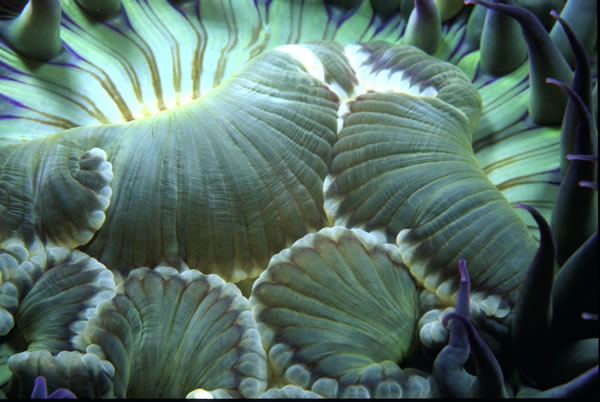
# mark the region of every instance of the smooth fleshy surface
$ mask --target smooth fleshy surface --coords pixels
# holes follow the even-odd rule
[[[153,397],[236,398],[260,395],[342,397],[450,397],[459,395],[580,396],[592,391],[599,375],[593,346],[597,332],[596,280],[586,263],[597,254],[597,236],[566,220],[595,223],[597,216],[568,202],[584,190],[590,206],[597,203],[597,176],[565,174],[567,165],[596,171],[596,151],[575,151],[575,138],[585,130],[597,144],[595,124],[589,112],[597,106],[596,8],[578,0],[510,1],[255,0],[146,0],[4,0],[0,6],[0,333],[0,396],[55,395],[52,390],[71,389],[80,397]],[[552,331],[552,343],[533,341],[514,299],[541,301],[527,268],[541,239],[537,221],[567,222],[552,226],[560,255],[550,303],[527,303],[527,315]],[[328,277],[325,263],[312,264],[308,253],[344,256],[350,244],[349,276]],[[382,273],[388,265],[400,267],[414,288],[408,302],[398,300],[405,280],[364,274],[363,268]],[[99,287],[91,273],[97,268],[112,284],[102,298],[85,299]],[[69,268],[42,270],[50,250],[60,250]],[[261,282],[264,300],[250,294],[254,279],[275,271],[270,283]],[[511,347],[511,338],[540,357],[531,359]],[[467,259],[471,292],[461,291],[467,271],[455,272]],[[514,207],[526,203],[540,218]],[[265,313],[257,328],[251,310]],[[444,354],[443,347],[460,347],[457,355]],[[455,360],[435,367],[442,355]],[[458,316],[445,328],[456,304]],[[337,289],[353,296],[334,298]],[[357,343],[359,354],[345,344]],[[283,255],[297,259],[276,262]],[[374,323],[355,318],[360,313]]]
[[[188,265],[208,273],[214,272],[229,280],[237,281],[248,276],[256,277],[270,256],[310,230],[319,229],[324,223],[322,184],[329,163],[337,116],[336,97],[308,74],[293,60],[281,52],[272,52],[257,58],[241,72],[217,90],[193,103],[132,123],[70,130],[44,140],[11,147],[4,166],[7,175],[15,171],[10,166],[11,160],[32,161],[22,153],[57,147],[67,153],[75,152],[84,143],[105,148],[114,166],[112,206],[93,229],[103,228],[84,249],[113,268],[126,272],[133,267],[167,262],[181,267],[183,254]],[[62,227],[64,218],[56,212],[66,209],[43,200],[39,204],[48,211],[40,217],[41,232],[51,239],[55,227]],[[52,177],[37,185],[50,188],[46,191],[68,194],[73,191]],[[28,171],[30,175],[44,177],[45,169],[62,173],[63,167],[41,168],[19,166],[19,171]],[[28,206],[27,199],[10,196],[4,205],[19,201]],[[17,176],[5,182],[15,187],[23,185]],[[80,208],[81,197],[77,196],[73,208]],[[67,208],[66,216],[74,216]],[[6,219],[15,220],[7,212]],[[253,102],[243,101],[248,96]],[[146,207],[136,208],[142,202]]]

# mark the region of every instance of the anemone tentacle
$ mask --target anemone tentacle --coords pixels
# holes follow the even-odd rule
[[[164,396],[197,398],[256,397],[323,397],[580,396],[597,392],[597,269],[597,217],[592,209],[597,201],[597,96],[596,3],[577,0],[510,1],[454,0],[168,0],[3,0],[0,9],[0,397],[49,396],[56,389],[70,389],[79,397],[99,398]],[[556,273],[551,237],[556,237]]]
[[[541,238],[538,250],[530,265],[526,276],[520,288],[512,322],[511,343],[514,352],[514,356],[520,368],[530,376],[539,376],[539,367],[548,363],[546,351],[550,344],[551,333],[552,299],[552,290],[556,261],[556,244],[550,226],[536,210],[530,206],[518,203],[517,206],[526,210],[533,215],[540,228]],[[537,329],[534,336],[530,329],[533,325]]]
[[[13,20],[0,22],[0,37],[6,41],[16,50],[23,55],[30,58],[42,60],[47,60],[52,58],[58,54],[62,48],[59,35],[60,31],[61,11],[60,0],[31,0],[25,6],[21,14]]]
[[[520,32],[520,27],[516,21],[494,10],[489,10],[486,14],[486,18],[482,30],[480,43],[481,57],[480,63],[482,71],[495,75],[503,75],[514,70],[523,63],[527,56],[527,49],[526,44]]]
[[[573,31],[574,35],[588,53],[591,53],[597,36],[597,16],[594,15],[597,13],[597,2],[576,0],[571,0],[566,2],[560,13],[560,17],[564,20]],[[576,57],[572,49],[572,42],[564,30],[564,24],[555,24],[550,31],[550,35],[553,41],[560,50],[569,64],[574,65]]]
[[[557,254],[558,263],[562,265],[570,255],[576,251],[592,233],[596,232],[598,227],[598,193],[592,189],[580,186],[581,181],[595,183],[598,179],[595,165],[584,160],[572,160],[562,181],[555,203],[555,212],[552,217],[551,225],[553,231],[559,240],[559,246]],[[575,109],[578,115],[578,122],[575,141],[575,152],[580,155],[596,156],[594,136],[595,128],[590,114],[581,98],[573,90],[562,83],[552,79],[548,79],[548,83],[556,85],[567,92],[574,103]],[[577,231],[573,230],[573,226],[578,227]]]
[[[506,14],[518,21],[523,30],[524,37],[527,42],[529,51],[531,96],[530,97],[530,113],[533,120],[539,124],[555,124],[561,121],[567,99],[564,94],[559,93],[555,89],[547,87],[544,82],[547,77],[554,78],[570,84],[572,77],[572,72],[556,46],[534,14],[526,9],[499,3],[490,3],[479,0],[467,0],[468,4],[475,3]],[[546,102],[549,98],[553,101]]]
[[[557,21],[566,35],[575,58],[575,69],[572,87],[573,91],[578,95],[589,112],[592,112],[592,75],[591,62],[588,53],[577,38],[575,34],[567,23],[554,10],[550,13]],[[562,126],[561,137],[561,173],[564,177],[570,164],[565,155],[573,152],[576,144],[577,122],[581,120],[583,124],[587,124],[586,118],[581,112],[580,107],[576,106],[577,101],[570,95]],[[597,144],[597,133],[592,132],[592,141]],[[591,116],[594,120],[595,113]],[[588,129],[593,131],[593,126]]]
[[[441,18],[439,10],[433,0],[416,0],[415,5],[407,24],[405,36],[405,43],[419,48],[430,54],[436,51],[440,43],[442,34],[441,31]]]

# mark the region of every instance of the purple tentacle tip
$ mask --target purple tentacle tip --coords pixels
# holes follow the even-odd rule
[[[467,268],[467,264],[465,259],[461,258],[458,262],[459,272],[460,272],[461,282],[467,282],[469,281],[469,277]]]
[[[583,188],[590,188],[596,191],[598,191],[598,184],[594,182],[590,181],[585,181],[583,180],[578,182],[578,185]]]
[[[597,162],[598,160],[598,156],[596,155],[569,154],[565,157],[569,160],[577,160],[584,161]]]
[[[77,399],[76,395],[71,391],[67,389],[63,388],[59,388],[53,392],[49,395],[48,394],[48,399]]]
[[[599,318],[599,315],[596,313],[592,313],[584,312],[581,314],[581,318],[584,320],[596,320],[596,322]]]
[[[34,386],[31,395],[31,399],[46,399],[47,397],[47,392],[46,381],[45,377],[41,376],[39,376],[34,379]]]
[[[460,282],[458,291],[458,295],[456,307],[456,312],[460,315],[466,318],[470,317],[470,280],[467,265],[466,259],[462,258],[458,260],[458,268],[460,276]]]
[[[459,317],[459,315],[455,313],[447,313],[442,319],[442,325],[446,328],[448,325],[449,321],[456,318],[457,317]],[[464,327],[464,323],[460,322],[462,323]]]
[[[31,395],[31,399],[77,399],[76,395],[71,391],[65,388],[59,388],[55,390],[55,391],[48,395],[47,388],[46,378],[43,376],[39,376],[34,379],[34,386]]]

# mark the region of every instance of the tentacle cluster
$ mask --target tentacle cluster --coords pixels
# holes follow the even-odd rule
[[[598,394],[597,143],[596,2],[575,0],[515,1],[454,0],[252,1],[8,0],[0,3],[0,396],[117,398],[136,397],[240,398],[560,397]]]

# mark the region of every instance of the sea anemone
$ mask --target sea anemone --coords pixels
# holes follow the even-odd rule
[[[598,392],[598,273],[592,266],[597,258],[597,30],[596,1],[516,1],[340,0],[7,0],[0,5],[0,391],[10,397],[61,395],[68,390],[80,397],[383,397],[570,396]]]

